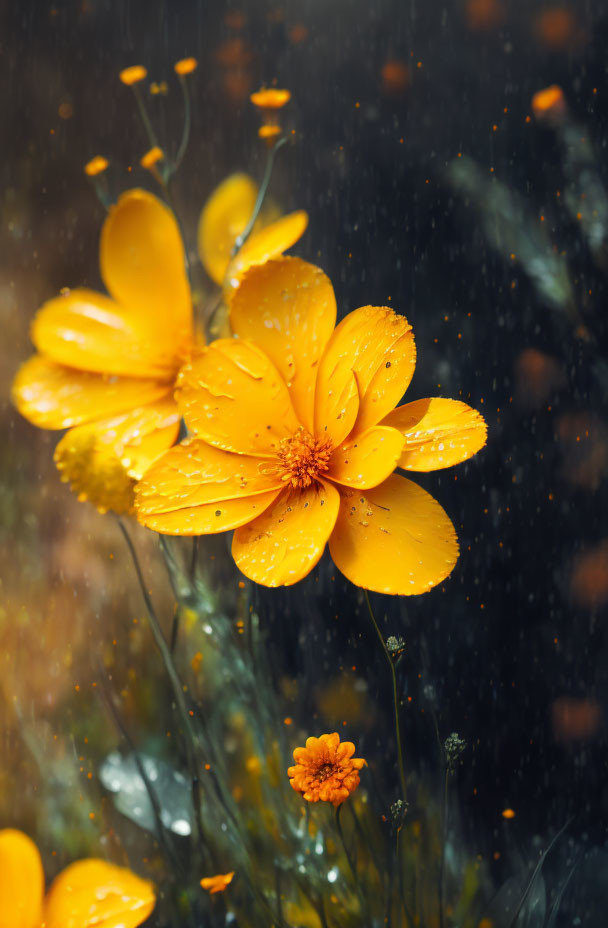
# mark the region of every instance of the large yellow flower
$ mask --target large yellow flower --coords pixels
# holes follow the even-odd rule
[[[88,499],[102,509],[131,510],[133,485],[157,457],[174,443],[179,431],[179,414],[172,395],[177,372],[191,350],[193,339],[192,305],[182,241],[175,216],[158,198],[140,189],[127,191],[111,209],[102,228],[100,246],[101,274],[110,296],[79,287],[45,303],[32,324],[32,338],[38,352],[21,367],[13,384],[13,399],[19,411],[37,427],[69,430],[56,449],[56,464],[81,499]]]
[[[383,593],[414,594],[429,590],[451,572],[459,555],[456,534],[447,514],[427,492],[407,478],[393,474],[395,467],[424,471],[450,466],[471,457],[485,444],[486,426],[480,414],[461,402],[444,399],[423,399],[394,409],[411,380],[415,365],[414,339],[409,323],[390,308],[366,306],[352,312],[335,328],[336,304],[331,282],[320,269],[297,258],[283,257],[249,270],[231,302],[231,322],[237,338],[221,339],[196,353],[178,377],[177,401],[191,435],[153,464],[136,490],[136,506],[141,523],[157,531],[171,534],[198,535],[235,529],[231,552],[244,575],[266,586],[291,585],[305,576],[319,560],[327,542],[335,564],[354,584]]]
[[[135,928],[145,921],[155,907],[155,893],[152,884],[143,880],[130,871],[98,859],[85,859],[72,864],[57,876],[44,898],[44,874],[39,853],[34,843],[20,831],[7,829],[0,831],[0,928],[103,928]]]

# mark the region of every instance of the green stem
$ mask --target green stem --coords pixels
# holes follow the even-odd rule
[[[142,120],[148,139],[151,148],[160,147],[145,106],[140,89],[136,82],[132,87],[140,116]]]
[[[232,249],[231,255],[233,258],[245,243],[249,236],[257,219],[265,198],[271,179],[275,156],[277,152],[287,141],[287,137],[284,136],[278,140],[271,150],[268,156],[264,174],[252,214],[244,230],[237,238]]]
[[[447,839],[448,821],[448,799],[449,777],[449,769],[446,763],[442,804],[442,837],[439,876],[439,928],[444,928],[445,922],[445,917],[444,913],[445,907],[445,855]]]
[[[184,102],[184,122],[181,141],[178,151],[173,164],[170,168],[170,176],[177,171],[182,161],[188,146],[191,128],[191,106],[187,80],[184,76],[178,75]]]
[[[402,796],[404,803],[407,804],[407,789],[400,730],[399,701],[398,697],[397,678],[394,663],[386,645],[384,638],[375,618],[369,597],[368,591],[364,589],[364,594],[367,606],[373,625],[382,647],[385,656],[390,669],[392,684],[396,740],[399,774]]]

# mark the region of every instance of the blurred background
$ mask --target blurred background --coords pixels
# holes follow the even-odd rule
[[[146,101],[168,147],[179,143],[183,106],[172,68],[178,58],[194,55],[192,140],[175,185],[176,205],[194,260],[198,212],[216,184],[235,169],[261,179],[265,155],[248,95],[265,82],[292,90],[286,117],[294,141],[280,152],[270,192],[286,208],[308,209],[311,224],[295,252],[321,265],[334,282],[341,316],[361,304],[388,304],[406,315],[415,331],[419,361],[408,399],[437,395],[463,399],[484,413],[489,423],[488,449],[458,469],[420,477],[458,526],[462,556],[449,581],[411,602],[372,598],[385,632],[404,636],[404,733],[408,768],[432,779],[437,762],[433,712],[444,737],[456,730],[468,743],[457,777],[459,812],[470,853],[482,855],[499,880],[517,858],[570,821],[567,840],[584,856],[574,909],[586,924],[599,924],[608,889],[583,874],[602,864],[608,810],[606,716],[608,705],[608,413],[607,251],[608,11],[601,0],[430,0],[327,0],[220,2],[193,0],[87,0],[12,3],[0,1],[0,118],[3,125],[0,200],[0,592],[0,826],[21,826],[41,841],[50,874],[74,855],[111,841],[89,739],[100,756],[117,738],[96,691],[99,655],[113,665],[114,683],[142,728],[149,711],[138,676],[151,646],[142,623],[142,604],[114,519],[78,502],[59,478],[51,459],[58,436],[29,426],[9,405],[10,384],[19,365],[32,352],[27,329],[38,307],[65,286],[100,287],[97,246],[104,211],[82,169],[94,154],[106,155],[112,196],[133,185],[155,186],[138,161],[148,147],[130,91],[117,80],[121,68],[140,63],[166,89]],[[359,598],[326,562],[296,590],[255,593],[288,706],[314,705],[320,724],[342,724],[364,757],[383,747],[391,757],[390,694]],[[173,604],[154,537],[135,529],[148,577],[169,623]],[[562,89],[564,110],[534,113],[532,95],[553,83]],[[56,805],[42,801],[54,789]]]

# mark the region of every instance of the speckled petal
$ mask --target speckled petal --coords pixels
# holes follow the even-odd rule
[[[44,877],[41,859],[35,844],[22,832],[11,829],[0,830],[0,928],[39,928],[41,923],[44,888]]]
[[[100,245],[100,259],[101,273],[107,289],[114,298],[148,333],[144,355],[158,365],[175,371],[175,360],[184,360],[192,339],[193,325],[190,289],[185,268],[185,253],[178,224],[173,213],[160,199],[140,188],[125,192],[110,210],[102,230]]]
[[[191,438],[173,448],[153,465],[137,486],[136,505],[138,518],[141,523],[156,531],[169,534],[192,535],[211,534],[233,529],[257,518],[282,490],[283,484],[275,477],[266,476],[261,469],[265,463],[258,458],[226,452],[209,445],[200,439]]]
[[[251,340],[262,348],[280,371],[289,388],[293,405],[301,423],[312,433],[313,427],[314,386],[319,360],[334,328],[336,317],[336,302],[331,282],[320,268],[295,257],[282,257],[249,269],[230,304],[230,317],[233,330],[237,336]]]
[[[38,427],[53,429],[62,429],[118,414],[161,398],[167,393],[167,384],[158,381],[89,373],[57,364],[39,355],[34,355],[21,366],[15,378],[12,389],[12,400],[21,414]]]
[[[324,484],[313,484],[306,489],[284,490],[274,503],[257,519],[236,531],[233,538],[232,551],[237,566],[249,579],[266,586],[292,585],[308,574],[320,559],[337,517],[339,505],[339,494],[332,485]]]
[[[46,302],[36,315],[32,325],[32,340],[41,354],[53,361],[79,370],[132,377],[151,378],[168,381],[175,376],[179,359],[174,337],[173,322],[166,306],[161,316],[159,308],[152,305],[147,308],[125,306],[95,291],[78,288],[65,293]]]
[[[461,401],[439,398],[429,398],[406,404],[395,409],[386,416],[382,423],[399,430],[406,440],[399,462],[400,467],[414,471],[430,471],[448,467],[469,459],[486,444],[487,427],[483,417],[476,411]]]
[[[45,928],[135,928],[145,921],[155,907],[155,893],[153,885],[137,876],[129,870],[97,859],[85,859],[69,866],[54,880],[47,897],[45,908]]]
[[[396,405],[409,385],[415,368],[415,348],[412,330],[406,319],[387,307],[365,306],[351,312],[335,329],[320,364],[315,397],[315,429],[317,433],[328,428],[335,441],[343,441],[353,427],[360,432],[377,423]],[[334,426],[338,412],[341,416],[342,430]]]
[[[241,283],[243,276],[250,267],[261,264],[281,254],[295,244],[304,233],[308,224],[308,215],[305,211],[299,210],[281,217],[258,231],[252,233],[246,242],[231,261],[227,271],[225,285],[226,293],[228,300]]]
[[[346,486],[366,489],[376,486],[385,480],[393,471],[397,465],[404,442],[403,436],[395,429],[382,426],[373,426],[362,433],[352,436],[332,453],[326,477]]]
[[[245,173],[235,173],[224,179],[210,195],[201,212],[198,227],[198,249],[202,264],[213,281],[221,287],[229,264],[231,251],[236,239],[244,230],[253,212],[258,192],[257,184]]]
[[[177,401],[189,429],[209,443],[224,450],[253,455],[274,456],[282,439],[294,435],[299,426],[286,385],[279,372],[264,352],[253,344],[242,339],[218,339],[198,354],[182,371],[178,380]]]
[[[381,485],[369,491],[350,491],[343,494],[337,521],[329,542],[331,555],[337,567],[354,584],[376,592],[403,595],[419,594],[427,591],[445,579],[455,566],[458,556],[458,542],[453,525],[441,506],[425,490],[404,477],[392,475]]]

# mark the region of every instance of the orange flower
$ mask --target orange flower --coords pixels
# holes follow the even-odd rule
[[[193,322],[190,290],[184,267],[184,250],[175,216],[158,198],[138,188],[125,193],[110,211],[102,229],[100,245],[101,274],[111,297],[79,287],[47,302],[37,314],[32,327],[32,337],[38,352],[20,368],[13,385],[13,400],[19,411],[37,427],[69,430],[56,449],[55,458],[60,471],[81,499],[88,499],[104,511],[110,508],[118,512],[131,510],[134,482],[161,453],[175,442],[179,429],[179,414],[172,395],[177,372],[193,346]]]
[[[134,928],[147,919],[155,905],[155,893],[152,884],[143,880],[130,871],[98,859],[85,859],[72,864],[56,877],[44,899],[44,877],[41,859],[35,844],[22,832],[8,829],[0,832],[0,928],[40,928],[41,923],[46,928]]]
[[[291,98],[290,90],[273,88],[263,88],[258,91],[250,95],[251,102],[257,107],[264,110],[275,110],[283,108]]]
[[[248,268],[281,254],[296,243],[305,231],[309,217],[305,211],[297,211],[280,217],[277,209],[267,205],[263,208],[250,236],[238,253],[231,259],[231,253],[237,238],[245,229],[253,213],[258,193],[258,187],[250,177],[243,173],[236,173],[226,178],[212,193],[204,206],[199,219],[198,234],[199,255],[207,273],[216,284],[225,286],[227,296],[236,288]]]
[[[232,881],[235,871],[224,874],[218,874],[214,876],[201,879],[200,884],[203,889],[207,890],[211,895],[219,892],[223,892]]]
[[[334,331],[336,305],[332,284],[320,269],[297,258],[283,257],[250,269],[230,302],[231,323],[237,338],[219,339],[196,354],[180,373],[176,398],[191,435],[155,463],[138,486],[135,503],[141,523],[159,532],[181,535],[209,534],[235,529],[231,551],[243,574],[266,586],[292,585],[308,574],[321,557],[327,541],[336,566],[356,585],[384,593],[411,594],[425,592],[449,575],[459,557],[456,532],[439,503],[412,481],[392,474],[395,467],[423,471],[447,467],[472,457],[485,443],[486,427],[482,416],[460,401],[427,398],[393,409],[410,382],[415,366],[414,338],[407,320],[387,307],[365,306],[350,313]]]
[[[288,768],[288,774],[292,788],[303,795],[304,799],[311,802],[323,801],[332,803],[337,808],[360,784],[359,770],[367,763],[363,758],[354,758],[355,745],[350,742],[340,742],[339,733],[322,734],[319,738],[309,737],[306,741],[306,746],[295,748],[293,755],[296,765]]]

